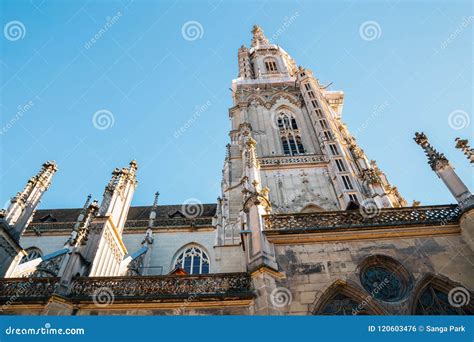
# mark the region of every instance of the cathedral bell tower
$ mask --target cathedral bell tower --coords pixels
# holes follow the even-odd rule
[[[242,230],[242,213],[248,192],[248,169],[244,151],[248,148],[248,142],[253,141],[256,160],[259,166],[255,171],[259,189],[265,189],[273,213],[288,213],[343,210],[358,205],[369,205],[384,208],[405,206],[406,202],[389,182],[374,161],[369,161],[341,119],[344,95],[342,91],[331,91],[321,85],[311,70],[297,66],[292,57],[281,47],[270,42],[259,26],[253,26],[251,48],[241,46],[238,51],[238,77],[232,81],[233,106],[228,110],[231,123],[230,140],[223,168],[222,191],[217,212],[219,225],[217,241],[221,244],[235,244],[241,241],[239,234]]]

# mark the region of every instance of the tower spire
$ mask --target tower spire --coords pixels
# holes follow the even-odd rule
[[[120,233],[122,233],[135,188],[137,185],[136,175],[137,167],[137,161],[131,160],[129,168],[125,168],[120,169],[116,168],[112,171],[112,176],[108,184],[105,189],[99,211],[99,216],[110,216],[114,225],[116,226]]]
[[[37,175],[29,179],[24,189],[11,199],[9,207],[4,214],[6,222],[12,227],[14,234],[18,239],[31,221],[35,211],[43,195],[49,188],[52,182],[52,179],[58,168],[54,161],[48,161],[43,164],[41,169]]]
[[[254,25],[252,31],[253,37],[251,46],[253,47],[266,46],[270,45],[270,43],[266,36],[265,36],[263,31],[260,26],[256,25]]]
[[[420,133],[416,132],[414,139],[417,144],[421,146],[428,158],[428,163],[432,169],[445,184],[449,190],[461,206],[463,206],[472,200],[472,195],[467,187],[458,176],[443,153],[438,152],[430,143],[426,135],[422,132]]]

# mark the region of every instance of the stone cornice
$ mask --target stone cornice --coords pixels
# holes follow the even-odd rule
[[[277,244],[302,244],[311,243],[334,242],[361,240],[370,240],[393,239],[425,237],[437,236],[456,235],[461,234],[461,229],[459,225],[450,225],[441,227],[437,226],[415,227],[399,227],[376,229],[372,227],[360,228],[341,228],[336,231],[324,230],[317,232],[308,230],[302,231],[288,231],[270,232],[266,231],[265,234],[270,242]]]

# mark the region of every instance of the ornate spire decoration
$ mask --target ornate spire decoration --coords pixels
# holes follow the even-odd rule
[[[76,222],[70,235],[66,243],[66,245],[71,245],[71,246],[75,244],[81,225],[82,221],[83,222],[89,206],[92,195],[90,193],[87,197],[82,209],[81,210],[76,220]]]
[[[153,195],[155,195],[154,198],[153,207],[155,207],[156,208],[158,204],[159,195],[160,195],[159,191],[158,191]]]
[[[266,46],[270,45],[269,41],[264,34],[263,30],[257,25],[254,25],[252,31],[253,37],[251,46],[253,47]]]
[[[473,206],[474,198],[469,190],[456,173],[444,154],[440,153],[430,145],[427,136],[423,133],[419,133],[417,132],[414,139],[416,143],[422,147],[428,159],[428,163],[438,176],[444,182],[448,189],[458,202],[461,208],[467,208]]]
[[[48,161],[43,164],[41,169],[37,175],[29,179],[23,191],[17,193],[16,196],[11,199],[9,207],[3,214],[3,216],[8,225],[12,226],[12,231],[17,239],[22,234],[31,221],[38,205],[44,193],[48,190],[52,183],[52,179],[58,168],[54,161]]]
[[[147,237],[151,237],[150,241],[148,241],[149,243],[153,243],[152,230],[153,224],[157,214],[158,201],[160,193],[157,191],[154,195],[154,199],[152,207],[149,216],[149,221],[147,230],[144,242],[149,238]]]
[[[87,242],[89,233],[89,229],[91,222],[96,215],[99,209],[99,205],[97,200],[93,200],[91,204],[88,204],[85,210],[83,215],[83,219],[79,223],[72,233],[70,238],[67,244],[72,246],[85,245]],[[87,203],[90,199],[89,195]]]
[[[466,139],[460,139],[459,137],[455,139],[456,143],[455,147],[458,149],[460,149],[466,156],[470,162],[470,163],[474,163],[474,149],[470,148],[469,143],[470,142]]]
[[[439,152],[431,146],[427,137],[423,132],[416,132],[414,139],[416,143],[422,147],[425,153],[428,158],[428,164],[431,166],[432,170],[437,171],[449,165],[449,161],[447,159],[444,154]]]
[[[99,215],[103,216],[109,214],[113,209],[117,203],[111,199],[119,194],[123,195],[128,192],[124,190],[131,186],[134,190],[137,184],[136,176],[137,168],[137,163],[134,159],[129,163],[130,167],[128,168],[123,167],[122,169],[116,168],[112,171],[112,176],[104,191],[103,198],[99,212]],[[118,196],[123,200],[125,196]],[[126,200],[131,200],[131,195],[130,197]],[[131,194],[133,195],[133,191]],[[127,206],[130,204],[129,202]]]

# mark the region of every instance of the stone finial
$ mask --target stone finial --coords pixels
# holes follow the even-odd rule
[[[77,230],[84,219],[90,204],[91,197],[92,197],[90,193],[87,197],[82,209],[81,210],[76,220],[76,222],[73,230]]]
[[[156,207],[158,204],[159,195],[160,195],[159,191],[157,191],[156,193],[155,191],[154,198],[153,207]]]
[[[448,159],[446,158],[444,154],[439,152],[431,146],[427,137],[423,132],[416,132],[414,139],[416,143],[422,147],[425,153],[428,158],[428,164],[431,166],[432,170],[437,171],[448,165],[449,163]]]
[[[154,195],[154,199],[152,207],[149,216],[149,220],[148,227],[150,230],[153,226],[153,224],[157,214],[157,211],[158,201],[160,193],[157,190]]]
[[[89,228],[91,221],[95,216],[99,209],[99,205],[97,200],[93,200],[90,204],[91,195],[88,196],[74,227],[65,245],[68,246],[75,246],[84,245],[87,243],[89,232]]]
[[[456,148],[461,150],[466,156],[470,162],[470,163],[474,163],[474,149],[470,148],[469,143],[470,142],[466,139],[460,139],[458,136],[455,140],[456,142],[455,148],[456,146]]]
[[[252,31],[253,37],[251,46],[254,47],[270,45],[269,41],[264,34],[263,30],[257,25],[254,25]]]

